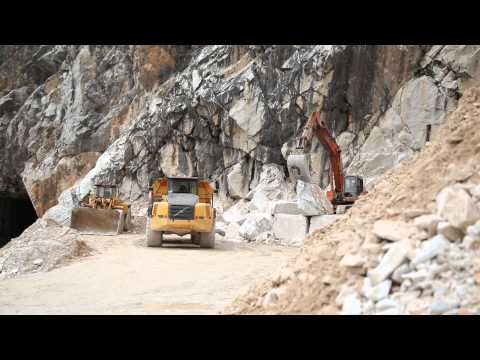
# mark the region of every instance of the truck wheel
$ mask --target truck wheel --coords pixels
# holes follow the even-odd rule
[[[210,233],[200,233],[200,247],[203,248],[214,248],[215,246],[215,225]]]
[[[198,245],[200,244],[200,234],[196,232],[192,232],[191,235],[191,240],[193,244]]]
[[[163,234],[162,232],[154,231],[151,229],[151,220],[149,216],[147,219],[146,231],[147,243],[148,248],[149,247],[160,247],[162,246],[163,238]]]
[[[131,209],[129,208],[127,213],[125,217],[124,231],[127,232],[132,228],[132,222]]]

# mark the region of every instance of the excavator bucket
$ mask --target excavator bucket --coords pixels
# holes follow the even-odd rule
[[[310,161],[310,156],[307,154],[292,154],[287,157],[287,165],[290,177],[293,181],[300,180],[310,183],[311,182]]]
[[[103,209],[95,209],[87,207],[81,207],[72,209],[71,220],[71,227],[79,231],[84,234],[101,235],[113,235],[122,233],[125,225],[125,215],[121,210]]]

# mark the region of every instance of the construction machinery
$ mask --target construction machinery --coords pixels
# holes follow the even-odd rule
[[[149,205],[147,213],[147,223],[146,228],[147,246],[162,246],[164,234],[175,234],[179,236],[190,234],[191,242],[203,248],[213,248],[215,243],[215,226],[216,212],[213,206],[213,196],[214,190],[207,180],[191,177],[169,177],[155,180],[149,190]]]
[[[310,172],[310,159],[309,155],[313,137],[316,137],[327,151],[330,159],[330,178],[331,190],[327,191],[327,198],[332,204],[334,213],[338,212],[336,208],[341,206],[347,208],[351,207],[361,194],[366,192],[364,190],[363,178],[359,176],[344,176],[343,167],[341,157],[341,151],[339,147],[324,121],[320,119],[320,113],[317,111],[312,114],[305,126],[302,134],[296,141],[296,149],[302,153],[298,154],[292,154],[287,157],[287,165],[290,175],[293,180],[299,179],[305,182],[312,182]]]
[[[80,206],[73,209],[71,217],[71,227],[84,233],[101,234],[119,234],[124,231],[128,231],[132,226],[131,219],[131,212],[130,205],[119,199],[117,185],[96,184],[90,192],[88,197],[80,202]]]

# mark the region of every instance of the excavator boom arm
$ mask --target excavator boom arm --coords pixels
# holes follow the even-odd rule
[[[344,190],[344,179],[343,168],[341,158],[341,151],[335,140],[330,134],[326,125],[320,118],[320,114],[318,111],[313,113],[305,126],[304,131],[299,141],[298,147],[304,147],[309,150],[313,136],[315,136],[321,143],[327,151],[329,155],[331,167],[332,182],[334,186],[334,192],[338,194],[343,194]]]

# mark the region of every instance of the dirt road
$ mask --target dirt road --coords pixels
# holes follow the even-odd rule
[[[218,241],[216,249],[200,249],[189,244],[179,238],[162,248],[148,248],[144,246],[144,235],[125,234],[118,236],[82,236],[88,245],[95,249],[95,254],[49,272],[30,274],[0,281],[0,314],[217,314],[241,291],[252,283],[265,278],[272,272],[278,269],[298,252],[298,249],[275,246],[242,244]]]

